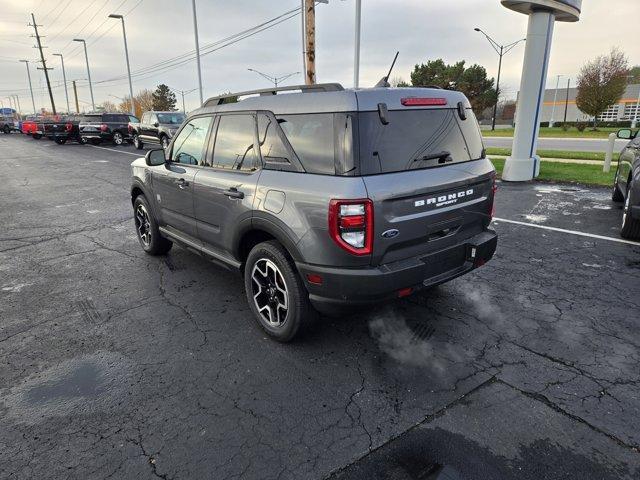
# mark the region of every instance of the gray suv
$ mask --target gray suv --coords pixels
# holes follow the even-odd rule
[[[276,340],[289,341],[315,317],[317,311],[331,313],[346,306],[356,306],[410,295],[420,289],[445,282],[479,267],[493,256],[498,239],[490,228],[495,190],[495,169],[485,154],[477,121],[465,96],[459,92],[430,88],[380,88],[345,90],[338,83],[254,91],[211,98],[188,116],[166,150],[152,150],[132,164],[132,198],[136,231],[142,248],[151,255],[165,254],[175,242],[243,275],[249,305],[261,327]]]

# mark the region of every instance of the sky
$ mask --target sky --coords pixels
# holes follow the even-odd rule
[[[31,12],[35,14],[45,50],[58,110],[67,110],[59,58],[52,53],[63,53],[68,81],[77,80],[81,109],[91,109],[85,60],[81,45],[72,39],[86,38],[96,105],[108,100],[118,103],[118,98],[128,94],[128,80],[103,81],[127,75],[122,32],[119,20],[107,18],[110,13],[124,14],[131,67],[135,71],[191,51],[195,48],[191,0],[0,0],[0,101],[8,107],[8,95],[17,94],[23,111],[32,111],[25,65],[18,59],[38,60],[38,54],[29,24]],[[487,41],[474,27],[482,28],[499,43],[507,44],[526,36],[527,16],[506,9],[496,0],[362,0],[361,65],[360,86],[372,86],[386,73],[396,51],[401,52],[392,76],[409,80],[413,65],[440,57],[450,63],[460,60],[484,66],[491,77],[497,74],[498,57]],[[271,86],[268,81],[247,69],[251,68],[275,77],[302,71],[301,19],[295,16],[271,28],[201,57],[204,98],[230,91],[240,91]],[[560,83],[566,85],[568,75],[574,82],[581,65],[617,45],[628,55],[630,65],[640,64],[640,48],[629,34],[635,29],[634,20],[640,17],[640,0],[584,0],[581,20],[577,23],[556,23],[546,87],[555,88],[557,74],[565,75]],[[331,0],[316,7],[316,65],[318,82],[340,82],[346,87],[353,86],[353,61],[355,0]],[[300,0],[196,0],[200,45],[207,45],[278,16],[300,6]],[[133,76],[134,92],[164,83],[176,90],[190,91],[198,86],[195,61],[189,61],[174,69]],[[504,98],[515,98],[519,85],[525,44],[520,44],[504,57],[501,82]],[[43,72],[30,63],[36,108],[50,107]],[[187,111],[199,105],[198,91],[184,95]],[[284,83],[303,83],[303,76],[297,73]],[[73,110],[73,92],[68,89]],[[178,108],[182,97],[178,92]]]

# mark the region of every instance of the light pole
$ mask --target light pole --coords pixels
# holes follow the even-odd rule
[[[293,76],[302,73],[300,72],[296,72],[288,74],[278,77],[268,75],[254,69],[250,68],[247,70],[258,74],[265,78],[271,82],[274,83],[275,88],[277,88],[279,83],[286,79],[287,79]]]
[[[36,115],[36,110],[34,97],[33,92],[29,66],[29,61],[24,59],[18,61],[25,63],[26,65],[28,77],[30,92],[31,96],[34,115]]]
[[[359,77],[360,55],[360,45],[361,23],[361,0],[356,0],[355,5],[356,10],[355,15],[355,27],[354,50],[354,88],[359,88]]]
[[[18,112],[20,116],[21,114],[21,108],[19,100],[19,96],[18,95],[14,95],[16,104],[18,107]]]
[[[507,45],[500,45],[495,41],[486,33],[482,29],[478,28],[474,28],[475,31],[483,34],[487,39],[493,48],[499,56],[499,61],[496,84],[496,102],[494,106],[492,122],[492,131],[494,131],[496,122],[497,110],[500,92],[499,88],[500,82],[501,69],[502,61],[502,57],[512,49],[519,43],[524,41],[527,39],[520,39]]]
[[[124,18],[123,15],[115,14],[110,14],[108,18],[120,19],[122,23],[122,28],[123,32],[125,53],[129,85],[130,95],[131,111],[130,109],[131,114],[135,116],[135,109],[131,75],[129,58]]]
[[[89,64],[87,49],[86,42],[84,39],[74,39],[72,40],[76,42],[80,42],[83,44],[86,62],[88,77],[90,92],[91,97],[92,111],[95,111],[95,105],[91,78]]]
[[[549,123],[549,127],[552,128],[554,125],[554,120],[555,108],[557,99],[557,95],[559,86],[559,83],[560,77],[565,76],[562,74],[557,74],[557,79],[554,96],[554,102],[553,102],[551,114]]]
[[[54,53],[53,55],[55,56],[59,56],[61,60],[62,71],[63,73],[63,78],[65,93],[67,108],[67,113],[70,113],[70,108],[68,92],[67,86],[66,75],[64,64],[63,55],[59,53]]]
[[[196,57],[198,78],[199,92],[200,104],[202,105],[204,103],[203,98],[202,82],[201,71],[200,54],[198,32],[197,20],[196,5],[196,0],[192,0],[192,7],[193,15],[194,29],[196,52]]]

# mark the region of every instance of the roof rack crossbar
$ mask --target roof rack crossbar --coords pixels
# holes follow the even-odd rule
[[[234,93],[230,93],[218,96],[212,97],[206,100],[203,105],[204,107],[224,104],[229,99],[251,95],[257,95],[264,96],[275,95],[279,92],[292,91],[299,90],[303,93],[344,91],[344,89],[340,83],[324,83],[323,84],[305,85],[296,85],[273,88],[253,90]]]

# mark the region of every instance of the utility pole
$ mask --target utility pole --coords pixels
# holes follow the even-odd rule
[[[196,5],[196,0],[192,0],[192,5],[194,28],[195,40],[196,52],[196,56],[198,79],[199,90],[200,104],[202,105],[204,102],[203,97],[202,80],[201,71],[200,54],[198,32],[197,20]]]
[[[301,4],[301,26],[302,60],[302,72],[306,72],[306,35],[305,30],[306,30],[305,25],[305,0],[300,0]],[[306,79],[306,73],[305,74]]]
[[[65,93],[67,108],[67,113],[70,113],[70,108],[68,92],[66,77],[66,71],[65,71],[63,55],[59,53],[54,53],[53,55],[55,56],[59,56],[61,60],[62,71],[63,73],[63,78]]]
[[[306,49],[306,59],[305,84],[312,85],[316,83],[315,54],[315,0],[305,0],[305,27]]]
[[[30,91],[34,115],[38,114],[37,113],[36,110],[34,97],[33,92],[29,66],[29,60],[21,59],[23,60],[18,60],[21,62],[26,64],[26,66],[28,77]]]
[[[43,70],[45,75],[48,91],[51,103],[52,111],[53,114],[56,115],[56,109],[51,87],[48,72],[52,68],[47,68],[45,59],[43,53],[42,46],[36,23],[35,18],[33,13],[31,13],[32,20],[33,24],[29,26],[33,26],[35,33],[35,37],[37,41],[38,47],[40,53],[42,68],[38,67],[36,68]]]
[[[77,90],[76,81],[74,80],[72,81],[74,94],[75,100],[75,105],[77,114],[78,113],[80,113],[79,106],[78,98],[77,94]]]
[[[360,47],[361,25],[361,0],[356,0],[355,5],[356,5],[355,20],[355,28],[354,51],[354,88],[359,88],[359,78],[360,56]]]
[[[570,82],[570,78],[568,78],[567,81],[566,96],[565,100],[564,119],[563,124],[566,124],[567,118],[568,107],[569,97]]]

